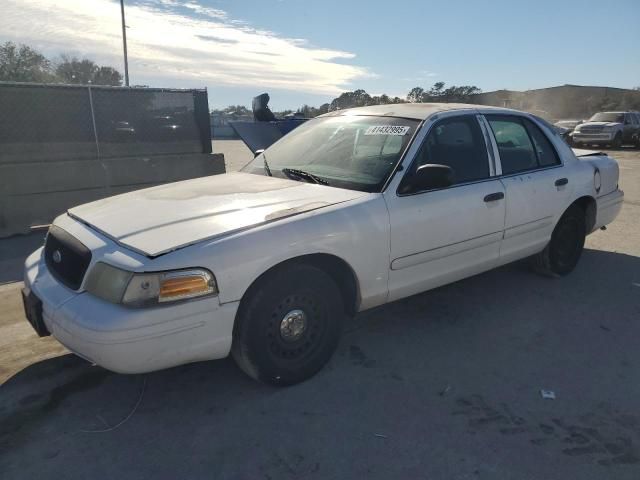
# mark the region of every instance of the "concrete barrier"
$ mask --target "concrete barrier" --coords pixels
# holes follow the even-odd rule
[[[122,157],[95,159],[52,160],[22,161],[16,162],[0,159],[0,238],[29,232],[31,226],[50,223],[55,217],[73,206],[114,195],[165,183],[217,174],[225,172],[224,156],[220,154],[194,154],[183,154]]]

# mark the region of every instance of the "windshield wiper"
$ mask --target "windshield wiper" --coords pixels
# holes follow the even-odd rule
[[[295,180],[298,178],[305,180],[310,183],[320,184],[324,185],[329,186],[329,182],[311,173],[296,169],[288,168],[283,168],[281,171],[289,178]]]
[[[266,172],[269,177],[273,176],[272,174],[269,166],[265,155],[262,152],[263,160],[263,165]]]

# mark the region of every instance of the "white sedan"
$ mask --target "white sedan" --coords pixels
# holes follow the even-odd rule
[[[23,296],[28,319],[41,336],[51,334],[74,353],[108,369],[125,373],[146,372],[195,361],[223,358],[231,353],[244,372],[261,381],[282,385],[297,383],[318,372],[335,351],[346,316],[445,284],[530,256],[536,270],[555,276],[566,275],[578,264],[586,235],[614,220],[621,208],[624,194],[618,189],[618,163],[604,154],[572,151],[546,122],[529,114],[511,110],[456,104],[406,104],[369,107],[333,112],[306,123],[257,156],[240,172],[185,181],[120,195],[73,208],[53,222],[44,246],[27,258]]]

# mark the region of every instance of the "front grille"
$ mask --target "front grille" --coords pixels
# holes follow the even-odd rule
[[[78,240],[59,227],[51,226],[47,236],[44,250],[45,260],[46,264],[51,272],[58,280],[71,289],[76,290],[81,286],[83,279],[91,260],[92,255],[90,250]]]
[[[590,134],[601,133],[603,132],[603,127],[583,127],[580,129],[580,133]]]

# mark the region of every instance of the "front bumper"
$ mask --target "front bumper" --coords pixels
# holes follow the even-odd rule
[[[220,304],[217,296],[152,308],[132,309],[104,301],[88,293],[72,291],[56,280],[48,270],[42,256],[42,248],[33,253],[25,262],[25,291],[35,294],[42,302],[42,317],[46,327],[56,339],[71,351],[91,362],[113,371],[121,373],[143,373],[197,361],[222,358],[228,355],[231,347],[233,326],[238,302]]]
[[[602,144],[611,143],[614,138],[614,133],[602,132],[604,133],[587,133],[573,132],[571,138],[574,143],[597,144]]]

